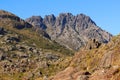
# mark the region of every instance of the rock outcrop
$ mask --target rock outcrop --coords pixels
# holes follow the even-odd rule
[[[120,35],[117,36],[112,38],[112,39],[109,43],[98,48],[95,48],[95,47],[89,50],[80,50],[80,52],[76,53],[72,60],[71,61],[70,65],[64,70],[60,72],[56,75],[55,76],[50,78],[50,80],[120,80],[120,59],[119,61],[120,55],[120,44],[119,46],[120,42]]]
[[[89,40],[91,39],[95,39],[99,42],[102,43],[106,43],[111,40],[112,35],[107,32],[103,30],[99,27],[96,24],[91,18],[83,14],[80,14],[75,16],[70,13],[61,13],[60,15],[56,17],[52,14],[53,15],[48,15],[43,18],[39,16],[33,16],[30,18],[26,19],[26,21],[33,25],[35,28],[44,30],[51,38],[53,40],[54,40],[60,44],[65,46],[70,49],[75,50],[80,50],[78,49],[86,45]]]

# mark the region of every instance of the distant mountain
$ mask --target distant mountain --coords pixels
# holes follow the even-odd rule
[[[58,14],[60,15],[56,17],[52,14],[53,15],[48,15],[43,18],[40,16],[33,16],[25,20],[28,22],[33,25],[35,29],[41,29],[43,30],[50,36],[51,40],[54,40],[60,44],[65,46],[70,49],[75,50],[80,50],[78,49],[86,45],[88,41],[92,39],[96,39],[97,41],[101,43],[105,43],[109,42],[112,36],[111,34],[103,30],[99,27],[96,24],[91,18],[83,14],[80,14],[75,16],[70,13],[60,13],[62,14]]]

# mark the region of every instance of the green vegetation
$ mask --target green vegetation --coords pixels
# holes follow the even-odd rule
[[[0,38],[0,49],[1,53],[3,53],[2,57],[6,57],[4,59],[0,61],[0,70],[4,70],[3,71],[0,71],[4,73],[0,73],[0,79],[3,80],[22,80],[27,78],[30,80],[35,80],[35,78],[40,78],[42,79],[45,75],[52,76],[59,72],[60,71],[65,69],[70,63],[71,57],[74,53],[74,51],[70,50],[54,41],[52,41],[44,37],[43,36],[43,35],[33,31],[33,27],[29,28],[25,28],[25,26],[29,23],[27,23],[23,20],[16,20],[16,18],[19,19],[19,18],[12,14],[6,13],[6,14],[5,18],[1,19],[0,20],[0,27],[3,27],[6,32],[6,34],[1,37]],[[18,42],[13,40],[13,42],[7,42],[9,37],[11,38],[13,36],[14,38],[18,38],[19,40]],[[37,73],[41,72],[42,75],[40,76],[39,77]],[[9,17],[6,17],[8,16],[9,14]],[[55,55],[55,59],[54,57]],[[6,67],[7,65],[7,69]],[[1,43],[2,42],[4,43]]]
[[[22,39],[23,37],[22,41],[23,39],[26,43],[27,42],[28,45],[36,43],[34,44],[38,45],[36,46],[43,49],[47,49],[55,51],[66,55],[73,55],[74,51],[68,49],[63,46],[62,46],[55,42],[53,42],[47,39],[43,38],[43,36],[32,30],[32,28],[17,29],[13,26],[15,26],[15,24],[19,24],[23,26],[25,26],[25,22],[24,24],[20,22],[16,22],[15,20],[7,20],[6,24],[5,22],[4,24],[3,21],[0,21],[0,26],[4,27],[5,29],[11,31],[12,33],[16,33],[16,34],[21,35]]]

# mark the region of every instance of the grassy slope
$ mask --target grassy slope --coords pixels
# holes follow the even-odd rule
[[[0,19],[0,27],[6,28],[5,29],[5,30],[10,32],[10,33],[14,35],[15,34],[19,35],[21,38],[21,42],[19,43],[24,42],[28,45],[31,46],[32,44],[36,44],[36,47],[42,49],[43,52],[52,52],[56,54],[61,55],[63,56],[60,62],[59,60],[57,63],[51,63],[53,64],[49,66],[51,67],[44,69],[39,70],[42,71],[43,74],[48,74],[48,76],[50,76],[54,74],[54,75],[59,71],[60,71],[64,69],[68,66],[69,62],[71,59],[72,58],[68,56],[74,55],[73,54],[74,52],[70,50],[69,50],[63,46],[62,46],[57,43],[53,41],[51,41],[45,38],[41,35],[32,30],[32,28],[27,28],[19,29],[15,28],[16,25],[20,25],[25,26],[25,23],[22,19],[22,22],[18,21],[14,20],[16,19],[6,18],[2,18],[4,19]],[[12,76],[8,74],[1,75],[0,78],[1,79],[8,80],[12,79],[10,80],[20,80],[20,76],[26,75],[22,73],[18,73],[20,74],[16,74]],[[16,17],[18,17],[14,15],[9,13],[4,13],[4,14],[0,12],[0,15],[7,15]],[[0,45],[1,48],[4,45]]]
[[[88,80],[101,80],[99,79],[103,78],[103,80],[119,80],[120,78],[120,35],[113,37],[111,41],[107,44],[102,45],[100,48],[96,49],[88,50],[82,49],[77,53],[75,55],[72,59],[70,64],[68,68],[65,69],[68,69],[72,67],[73,70],[68,70],[70,71],[65,70],[57,74],[53,79],[54,80],[58,80],[56,79],[63,80],[67,78],[70,78],[71,75],[73,77],[70,79],[76,80],[77,77],[81,75],[78,75],[83,72],[87,72],[86,71],[90,73],[92,75],[90,75]],[[105,71],[103,75],[103,70]],[[75,76],[76,75],[78,76]]]
[[[53,42],[44,38],[42,38],[44,37],[34,31],[33,32],[32,28],[28,28],[20,29],[20,30],[15,28],[15,25],[21,24],[19,25],[25,26],[26,25],[24,21],[17,21],[13,19],[12,21],[10,18],[5,18],[1,20],[0,22],[0,26],[5,28],[6,29],[16,33],[20,35],[24,36],[24,40],[28,42],[28,44],[36,43],[38,47],[45,49],[50,50],[56,51],[64,54],[69,55],[73,54],[73,52],[67,49],[63,46],[62,46],[55,42]],[[12,15],[12,16],[14,15],[9,13],[8,15]]]

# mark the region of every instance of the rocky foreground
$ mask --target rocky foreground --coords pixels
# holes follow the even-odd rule
[[[90,50],[85,50],[84,48],[82,49],[77,53],[75,55],[72,59],[72,60],[69,66],[64,70],[60,72],[55,76],[49,79],[52,80],[120,80],[120,35],[119,35],[117,36],[116,36],[106,45],[99,46],[99,48],[92,47],[94,48]]]

